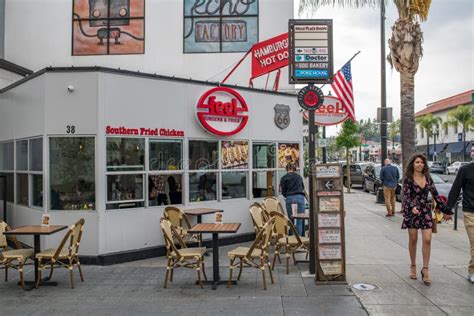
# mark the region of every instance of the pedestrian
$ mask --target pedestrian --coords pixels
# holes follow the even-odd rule
[[[452,212],[446,208],[445,204],[440,198],[434,183],[429,174],[429,170],[426,157],[421,154],[416,154],[410,160],[406,169],[403,182],[403,196],[402,209],[404,213],[402,225],[402,229],[408,229],[409,243],[409,252],[411,264],[410,269],[410,279],[417,279],[416,268],[416,253],[418,234],[418,230],[421,229],[422,239],[422,246],[423,266],[420,272],[422,281],[426,285],[431,285],[431,281],[429,273],[429,266],[433,223],[432,212],[432,202],[429,198],[429,193],[431,193],[432,198],[436,203],[440,211],[444,213],[443,218],[446,220],[450,220]]]
[[[289,162],[286,166],[287,174],[282,177],[280,183],[282,194],[285,198],[286,209],[289,218],[292,218],[292,211],[293,205],[297,209],[297,213],[305,213],[305,204],[304,185],[302,177],[296,172],[296,167],[294,163]],[[301,237],[303,234],[303,220],[297,220],[296,225],[298,233]]]
[[[462,166],[459,170],[449,193],[447,209],[452,209],[457,202],[461,190],[462,188],[462,206],[464,218],[464,223],[470,244],[470,248],[471,258],[468,269],[468,280],[472,283],[474,283],[474,162],[469,163],[469,164]]]
[[[390,159],[385,159],[385,165],[381,168],[380,175],[380,179],[382,183],[383,187],[385,203],[387,212],[386,217],[395,216],[395,198],[396,190],[400,176],[398,168],[392,165]]]

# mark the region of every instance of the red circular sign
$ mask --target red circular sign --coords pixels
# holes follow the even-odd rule
[[[246,125],[248,121],[248,107],[243,97],[235,90],[225,87],[216,87],[204,93],[200,98],[196,109],[197,111],[197,117],[201,125],[208,131],[216,135],[223,136],[229,136],[234,135],[241,131]]]
[[[318,103],[319,98],[317,94],[312,91],[309,91],[303,96],[305,104],[308,106],[313,107]]]

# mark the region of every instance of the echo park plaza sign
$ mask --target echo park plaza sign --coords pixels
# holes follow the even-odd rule
[[[205,92],[199,99],[196,109],[196,113],[198,120],[204,129],[213,134],[220,136],[229,136],[234,135],[241,131],[246,125],[248,121],[248,107],[243,97],[236,91],[230,88],[224,87],[216,87]]]
[[[322,105],[315,111],[315,123],[319,125],[327,126],[334,125],[338,124],[346,120],[349,116],[349,114],[343,106],[341,101],[337,98],[332,96],[324,96],[324,101]],[[308,121],[308,111],[304,111],[303,116],[306,121]]]

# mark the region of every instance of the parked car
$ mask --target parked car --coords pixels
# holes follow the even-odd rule
[[[381,164],[377,164],[373,165],[369,165],[365,168],[364,172],[364,176],[362,186],[363,191],[367,192],[371,192],[375,194],[377,193],[378,189],[382,187],[382,183],[380,180],[380,172],[382,167]],[[399,169],[400,179],[402,178],[403,174],[401,169],[398,165],[392,164]],[[396,190],[396,194],[400,192],[401,188],[401,185],[399,181]]]
[[[447,180],[442,179],[439,175],[431,173],[430,174],[430,175],[433,181],[440,196],[445,197],[443,198],[447,200],[447,198],[451,189],[452,185],[452,183],[447,183]],[[396,200],[401,202],[402,200],[402,190],[399,191],[401,192],[397,192],[396,196]],[[402,184],[401,187],[402,189]]]
[[[448,175],[451,174],[456,174],[460,167],[464,165],[468,164],[468,162],[455,162],[446,168],[446,172]]]
[[[428,161],[428,165],[431,173],[435,173],[444,174],[445,172],[445,167],[443,163],[444,162],[434,161]]]
[[[351,180],[350,186],[354,185],[358,185],[362,186],[364,177],[363,170],[369,165],[373,165],[373,163],[369,162],[355,162],[357,163],[352,163],[350,166],[350,182]],[[343,171],[343,185],[347,187],[346,183],[347,177],[346,165],[343,165],[342,169]]]

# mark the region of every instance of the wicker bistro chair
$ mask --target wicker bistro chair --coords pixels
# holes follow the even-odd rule
[[[206,251],[206,247],[201,247],[187,248],[186,244],[176,232],[176,228],[172,225],[170,221],[163,217],[160,221],[160,225],[163,232],[167,253],[167,265],[164,286],[166,289],[168,280],[172,283],[174,269],[180,267],[192,268],[197,271],[198,279],[201,289],[203,286],[200,273],[201,269],[205,280],[207,281],[207,277],[205,273],[204,260],[203,256]],[[178,239],[178,244],[182,247],[178,249],[175,244],[174,240]]]
[[[275,212],[280,212],[281,214],[286,215],[286,214],[282,205],[280,201],[277,197],[265,197],[262,204],[264,205],[266,211],[270,218],[272,212],[277,211]]]
[[[14,235],[10,236],[9,238],[14,244],[16,249],[12,250],[7,250],[7,241],[6,236],[2,233],[11,229],[6,223],[0,221],[0,248],[3,248],[4,250],[0,255],[0,267],[5,268],[5,282],[8,282],[8,268],[16,269],[20,275],[20,283],[25,290],[24,278],[23,273],[23,268],[27,260],[33,258],[34,253],[33,249],[23,249],[20,243]]]
[[[254,203],[250,206],[249,210],[252,220],[256,234],[258,234],[265,223],[268,219],[267,215],[260,204],[258,203]]]
[[[280,254],[281,248],[285,247],[286,263],[286,274],[289,274],[289,259],[291,255],[295,263],[295,252],[304,252],[309,253],[309,238],[299,236],[296,228],[292,222],[284,215],[278,212],[272,212],[270,216],[275,217],[275,231],[278,236],[275,246],[275,251],[272,266],[273,270],[277,256],[281,264]],[[292,237],[289,235],[290,229],[293,233]]]
[[[238,247],[233,250],[228,252],[228,255],[230,259],[229,270],[229,276],[228,287],[230,287],[232,282],[232,273],[235,268],[239,267],[240,269],[237,280],[240,280],[243,267],[253,267],[262,271],[263,287],[266,291],[265,264],[269,271],[271,281],[272,285],[274,282],[268,251],[273,228],[275,222],[275,218],[270,218],[261,229],[251,247]],[[238,263],[234,263],[236,259],[240,259]]]
[[[167,206],[164,210],[164,217],[170,222],[174,229],[174,232],[185,242],[197,242],[200,248],[202,245],[202,234],[188,234],[188,231],[191,227],[190,221],[185,213],[180,209],[176,207],[172,206]],[[177,242],[176,238],[173,239]]]
[[[55,267],[62,267],[68,269],[70,274],[70,280],[71,288],[74,288],[74,277],[73,272],[74,266],[77,266],[80,276],[81,281],[84,282],[84,279],[80,264],[78,253],[85,220],[81,219],[70,227],[60,244],[57,248],[53,248],[47,249],[36,254],[36,257],[38,261],[38,274],[36,288],[38,288],[41,278],[42,270],[50,269],[50,273],[48,280],[52,278],[53,272]],[[69,246],[67,244],[69,240]]]

